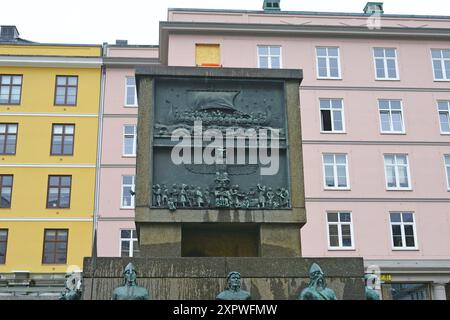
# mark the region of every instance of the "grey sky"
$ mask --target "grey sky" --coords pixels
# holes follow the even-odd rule
[[[193,8],[261,10],[263,0],[128,0],[124,1],[112,0],[79,0],[75,1],[55,0],[15,0],[11,1],[3,0],[0,9],[0,25],[16,25],[21,37],[32,41],[48,43],[75,43],[98,44],[105,42],[114,43],[116,39],[127,39],[130,44],[158,44],[158,22],[167,20],[167,8]],[[354,12],[361,13],[367,1],[363,0],[281,0],[281,10],[304,11]],[[450,0],[381,0],[385,5],[385,13],[421,14],[430,15],[445,15],[450,16]]]

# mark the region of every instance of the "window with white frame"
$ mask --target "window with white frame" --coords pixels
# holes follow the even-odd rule
[[[381,128],[381,133],[405,133],[404,125],[402,108],[402,104],[400,100],[379,100],[378,102],[379,108]]]
[[[414,216],[413,212],[390,212],[390,219],[392,238],[392,244],[394,249],[399,248],[403,249],[410,248],[417,248],[416,234]]]
[[[408,157],[406,154],[388,154],[384,155],[386,182],[387,189],[397,190],[406,189],[411,189],[410,180],[409,170]]]
[[[374,58],[376,73],[376,80],[399,80],[397,61],[397,54],[395,48],[374,48]]]
[[[123,155],[126,156],[136,156],[136,125],[125,125],[124,128],[123,149]]]
[[[260,45],[257,47],[258,51],[258,67],[261,68],[277,69],[281,68],[281,47],[279,46],[272,46]]]
[[[317,74],[318,79],[340,79],[341,77],[340,67],[339,48],[337,47],[317,47],[316,50]]]
[[[347,162],[347,154],[323,154],[324,178],[325,188],[330,189],[349,189]]]
[[[138,255],[139,251],[138,239],[137,237],[136,230],[132,229],[123,229],[121,230],[120,231],[120,245],[121,249],[120,253],[121,257],[135,257]]]
[[[449,191],[450,189],[450,155],[445,155],[444,157],[445,165],[447,180],[447,185]]]
[[[134,208],[135,205],[134,200],[135,180],[135,176],[133,175],[125,175],[127,176],[122,176],[122,182],[121,203],[121,208]]]
[[[341,133],[345,131],[344,124],[344,116],[343,99],[320,99],[321,130],[323,132],[332,132]]]
[[[327,212],[328,233],[329,247],[331,249],[351,249],[354,247],[353,242],[353,229],[351,216],[351,212]]]
[[[125,94],[125,106],[128,106],[137,107],[138,103],[137,102],[137,95],[135,77],[126,77]]]
[[[438,101],[438,108],[440,124],[441,133],[450,133],[450,101]]]
[[[441,80],[450,81],[450,49],[433,49],[431,50],[432,54],[432,61],[434,73],[434,79],[437,80]]]

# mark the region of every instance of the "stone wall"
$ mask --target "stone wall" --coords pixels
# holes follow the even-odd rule
[[[242,279],[242,289],[249,291],[254,300],[295,300],[309,282],[308,270],[313,262],[319,263],[325,274],[328,286],[334,290],[339,300],[353,300],[364,299],[364,285],[363,281],[364,267],[362,258],[214,258],[97,258],[95,273],[93,271],[92,258],[85,258],[84,265],[84,300],[109,300],[115,287],[123,286],[122,271],[130,261],[134,264],[138,272],[138,285],[148,288],[152,300],[213,300],[220,291],[224,290],[226,283],[225,278],[229,271],[240,271]]]

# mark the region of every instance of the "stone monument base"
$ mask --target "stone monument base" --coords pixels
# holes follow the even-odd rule
[[[149,258],[95,258],[84,258],[83,277],[84,285],[83,300],[110,300],[114,289],[123,285],[122,273],[126,265],[132,261],[138,272],[137,284],[148,289],[152,300],[214,300],[218,294],[226,287],[226,276],[231,271],[237,271],[241,273],[242,281],[242,289],[250,292],[253,300],[296,300],[301,292],[309,283],[309,268],[314,262],[319,264],[325,274],[327,286],[335,291],[338,300],[365,300],[364,279],[364,267],[362,258],[286,258],[280,257],[274,258],[210,257],[205,258],[153,257]]]

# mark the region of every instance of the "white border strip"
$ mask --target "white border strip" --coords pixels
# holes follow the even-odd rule
[[[89,222],[93,222],[93,218],[34,218],[30,217],[32,218],[0,218],[0,221],[18,221],[25,222],[29,221],[36,222],[49,222],[68,221],[72,221]]]
[[[100,68],[102,64],[102,57],[76,57],[54,56],[0,56],[0,64],[3,66],[25,66],[48,67],[57,67],[80,68]]]
[[[85,114],[65,113],[20,113],[6,112],[2,112],[1,114],[0,112],[0,116],[31,116],[52,117],[92,117],[97,118],[99,114]]]
[[[0,164],[0,167],[19,167],[17,168],[24,167],[28,167],[35,168],[33,167],[40,168],[94,168],[97,166],[94,164]]]

